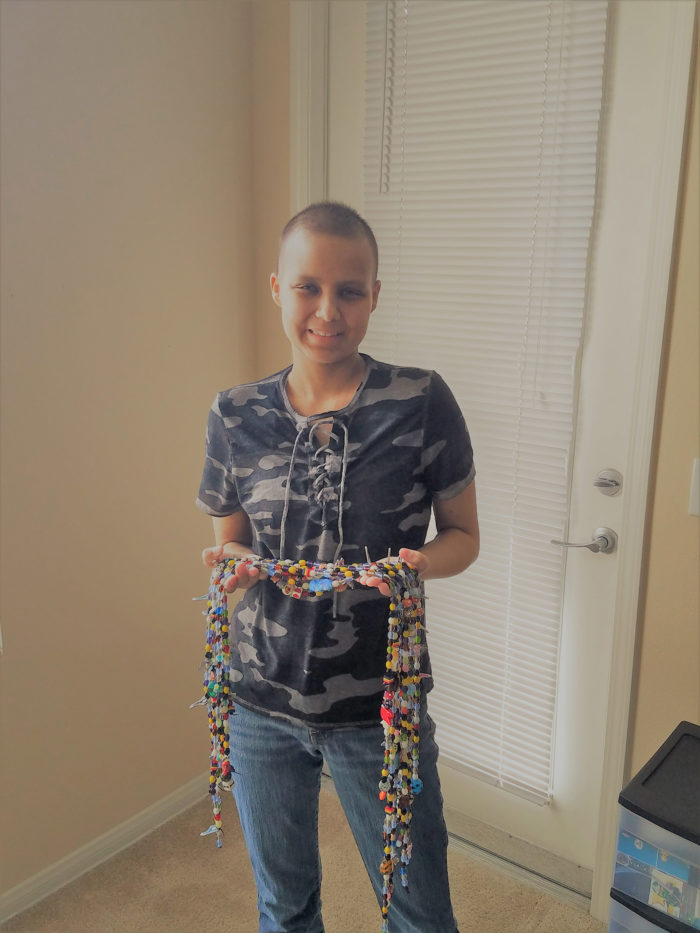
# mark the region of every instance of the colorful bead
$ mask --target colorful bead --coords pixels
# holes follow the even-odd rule
[[[215,834],[217,848],[222,846],[223,832],[221,826],[219,789],[232,790],[234,781],[229,756],[229,714],[235,709],[231,699],[228,604],[225,583],[242,566],[259,570],[261,577],[278,586],[284,594],[297,599],[322,597],[361,584],[367,578],[376,577],[389,586],[390,596],[387,641],[386,673],[383,679],[384,691],[380,712],[385,738],[378,797],[385,803],[383,838],[385,856],[379,867],[383,883],[381,906],[383,932],[388,930],[388,912],[393,890],[394,871],[398,865],[402,884],[407,887],[406,869],[412,850],[410,829],[413,799],[423,788],[418,773],[419,716],[420,712],[420,654],[423,626],[422,588],[417,574],[406,562],[390,560],[353,564],[280,561],[248,558],[223,560],[212,572],[207,603],[207,633],[204,665],[204,696],[193,705],[206,705],[211,739],[210,778],[214,825],[202,835]]]

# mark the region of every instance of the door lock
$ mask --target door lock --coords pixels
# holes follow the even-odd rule
[[[601,553],[608,554],[614,552],[617,546],[618,538],[616,532],[609,528],[605,527],[600,527],[594,532],[593,541],[584,544],[561,541],[552,539],[550,543],[564,547],[571,547],[586,548],[595,553]]]
[[[603,469],[597,475],[593,483],[594,487],[598,488],[603,495],[610,496],[617,496],[622,490],[623,477],[619,471],[612,469]]]

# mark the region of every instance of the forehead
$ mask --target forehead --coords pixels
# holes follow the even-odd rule
[[[368,239],[361,235],[348,237],[322,233],[298,227],[288,235],[281,246],[278,272],[280,276],[305,275],[315,278],[359,279],[375,278],[373,251]]]

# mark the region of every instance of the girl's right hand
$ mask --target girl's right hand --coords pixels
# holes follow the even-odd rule
[[[247,566],[242,562],[238,564],[236,571],[223,577],[223,587],[226,592],[230,593],[238,589],[242,590],[246,590],[258,583],[260,579],[266,577],[256,568]]]
[[[229,573],[223,577],[223,588],[228,594],[238,589],[246,590],[258,583],[261,578],[266,576],[256,568],[246,566],[242,558],[234,573]],[[218,545],[202,550],[202,562],[211,569],[229,556],[225,552],[225,545]]]
[[[218,545],[206,548],[202,552],[202,561],[208,568],[212,569],[224,559],[224,545]]]

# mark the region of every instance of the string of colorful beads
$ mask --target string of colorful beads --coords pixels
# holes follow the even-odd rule
[[[211,796],[214,822],[202,835],[216,834],[216,847],[222,847],[221,790],[232,790],[234,785],[233,772],[229,756],[229,731],[228,720],[234,709],[230,688],[230,651],[228,606],[222,571],[225,565],[221,564],[212,572],[207,599],[207,627],[205,656],[200,668],[204,673],[203,696],[189,707],[206,706],[211,741],[209,791]]]
[[[234,780],[229,754],[229,716],[235,711],[231,695],[229,626],[226,581],[241,566],[257,568],[261,574],[293,598],[321,597],[346,588],[366,584],[369,578],[379,578],[390,590],[386,665],[383,697],[380,712],[385,737],[379,796],[384,803],[383,841],[384,857],[379,867],[383,881],[381,909],[383,933],[388,932],[388,912],[393,890],[394,871],[398,866],[402,886],[408,887],[407,871],[412,849],[411,832],[412,802],[423,786],[419,778],[420,658],[424,614],[422,592],[417,573],[405,562],[390,559],[350,564],[247,558],[242,560],[228,559],[217,565],[211,576],[207,604],[207,638],[204,663],[204,695],[193,706],[206,705],[211,739],[210,782],[214,824],[201,835],[215,834],[217,847],[222,846],[221,790],[233,790]]]

